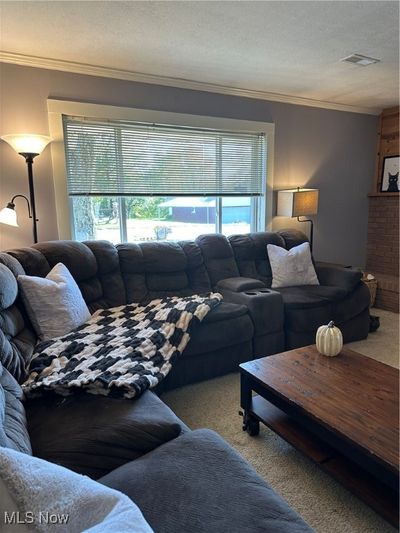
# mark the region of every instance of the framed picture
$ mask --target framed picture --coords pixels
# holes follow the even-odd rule
[[[383,165],[382,175],[381,180],[381,185],[380,192],[391,192],[395,193],[399,192],[399,164],[400,156],[389,156],[384,158]]]

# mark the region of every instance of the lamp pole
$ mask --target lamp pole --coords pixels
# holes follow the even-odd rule
[[[303,219],[302,221],[298,215],[297,218],[298,222],[310,222],[310,249],[311,253],[313,249],[313,221],[310,219]]]
[[[33,237],[34,243],[38,243],[38,239],[37,224],[38,220],[36,217],[35,194],[34,193],[33,168],[33,162],[34,158],[39,154],[35,153],[30,153],[20,152],[20,155],[24,157],[27,164],[28,170],[28,178],[29,188],[30,202],[31,212],[33,223]]]

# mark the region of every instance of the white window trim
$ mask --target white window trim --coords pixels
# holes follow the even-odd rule
[[[128,120],[142,122],[167,124],[238,132],[265,133],[267,147],[267,162],[264,181],[265,191],[265,202],[261,202],[262,206],[259,215],[259,229],[271,230],[272,220],[274,148],[274,141],[275,125],[272,123],[195,115],[107,105],[48,99],[47,104],[50,136],[52,137],[51,150],[58,231],[59,239],[72,239],[70,205],[67,187],[67,180],[62,115],[69,115],[112,120]]]

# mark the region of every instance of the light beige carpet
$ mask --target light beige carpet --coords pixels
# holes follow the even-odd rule
[[[262,425],[259,437],[251,437],[241,429],[241,418],[238,414],[239,408],[239,374],[231,374],[226,376],[168,392],[161,397],[177,414],[181,419],[193,429],[207,427],[216,431],[249,461],[261,476],[319,533],[392,533],[396,531],[379,516],[286,442]],[[396,367],[399,361],[399,315],[381,310],[372,310],[372,313],[381,317],[381,328],[376,332],[369,335],[368,339],[347,345],[355,350]]]

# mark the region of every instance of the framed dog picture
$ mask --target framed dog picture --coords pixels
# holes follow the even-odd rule
[[[399,188],[399,164],[400,156],[388,156],[384,158],[383,165],[382,175],[381,180],[381,185],[380,192],[389,192],[398,193],[400,189]]]

